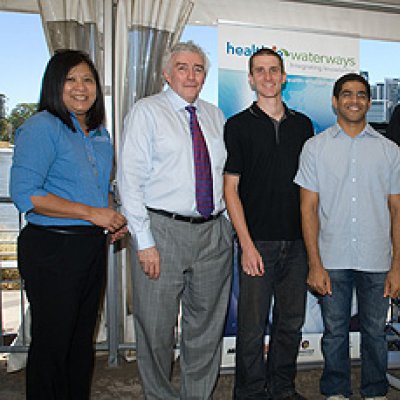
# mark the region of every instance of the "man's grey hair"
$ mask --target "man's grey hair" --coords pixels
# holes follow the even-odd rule
[[[162,70],[167,72],[171,72],[172,64],[171,66],[171,61],[174,55],[183,52],[190,52],[199,54],[203,60],[204,64],[205,73],[208,73],[210,63],[208,58],[206,54],[201,47],[196,44],[192,41],[185,42],[180,42],[173,46],[170,50],[166,52],[163,58]]]

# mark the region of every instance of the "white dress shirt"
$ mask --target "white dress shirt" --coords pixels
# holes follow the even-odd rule
[[[188,103],[170,88],[165,91],[140,100],[132,106],[125,120],[123,136],[123,143],[118,166],[118,185],[124,213],[128,221],[128,226],[139,250],[151,247],[155,245],[150,226],[148,213],[146,207],[163,210],[187,216],[200,216],[196,208],[195,181],[192,141],[189,124],[189,114],[185,109]],[[213,215],[225,209],[223,198],[223,170],[226,158],[226,153],[223,137],[223,126],[225,121],[222,111],[217,107],[198,98],[193,104],[196,108],[199,122],[209,151],[213,180],[214,206]]]

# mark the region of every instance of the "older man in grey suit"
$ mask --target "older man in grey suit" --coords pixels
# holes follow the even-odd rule
[[[137,336],[137,359],[146,399],[210,399],[219,370],[221,343],[231,281],[232,227],[223,214],[225,207],[222,197],[222,173],[226,156],[223,138],[224,116],[218,108],[198,98],[206,76],[208,62],[203,50],[191,42],[177,44],[166,58],[163,74],[169,87],[163,92],[138,101],[129,112],[125,122],[125,139],[119,164],[119,181],[122,204],[137,251],[139,262],[134,268],[133,277],[135,327]],[[179,391],[170,383],[172,353],[174,342],[174,330],[181,302],[182,308],[182,332],[180,348],[181,385]]]

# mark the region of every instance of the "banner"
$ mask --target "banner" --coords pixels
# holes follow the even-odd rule
[[[336,122],[336,116],[332,108],[332,94],[333,84],[339,76],[351,72],[359,72],[359,40],[355,38],[302,32],[289,31],[223,23],[218,26],[219,65],[218,93],[218,103],[227,118],[250,106],[256,98],[248,83],[248,67],[249,57],[260,48],[267,47],[276,51],[283,58],[288,79],[282,91],[282,97],[288,107],[304,113],[310,117],[317,134]],[[298,358],[298,363],[313,363],[322,361],[320,342],[323,325],[317,297],[308,292],[307,302],[306,319],[303,329],[303,335]],[[223,367],[234,367],[235,354],[236,312],[239,289],[238,278],[237,249],[236,244],[234,262],[234,275],[231,298],[225,332],[222,362]],[[350,336],[352,358],[359,358],[359,332],[352,332]],[[353,300],[352,315],[352,330],[357,331],[357,306]],[[268,329],[266,329],[265,349],[267,354],[268,344]]]
[[[263,47],[271,48],[281,55],[284,61],[287,75],[287,80],[282,93],[283,100],[287,103],[289,107],[302,112],[309,116],[313,122],[317,134],[336,122],[336,117],[332,109],[331,101],[333,84],[338,77],[348,72],[359,72],[359,40],[354,38],[269,29],[258,27],[224,24],[220,24],[218,28],[218,54],[219,58],[218,103],[227,118],[248,107],[256,97],[248,83],[248,61],[250,56],[259,49]]]

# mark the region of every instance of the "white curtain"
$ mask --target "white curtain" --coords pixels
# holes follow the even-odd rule
[[[129,107],[136,101],[141,98],[158,92],[162,89],[163,83],[161,75],[161,63],[164,52],[177,42],[188,19],[194,4],[194,0],[119,0],[116,15],[115,44],[115,125],[116,139],[121,136],[122,121]],[[115,143],[118,151],[119,143]]]
[[[39,8],[48,45],[51,55],[55,50],[64,48],[82,50],[88,53],[95,64],[97,68],[101,78],[103,78],[103,0],[38,0]]]

